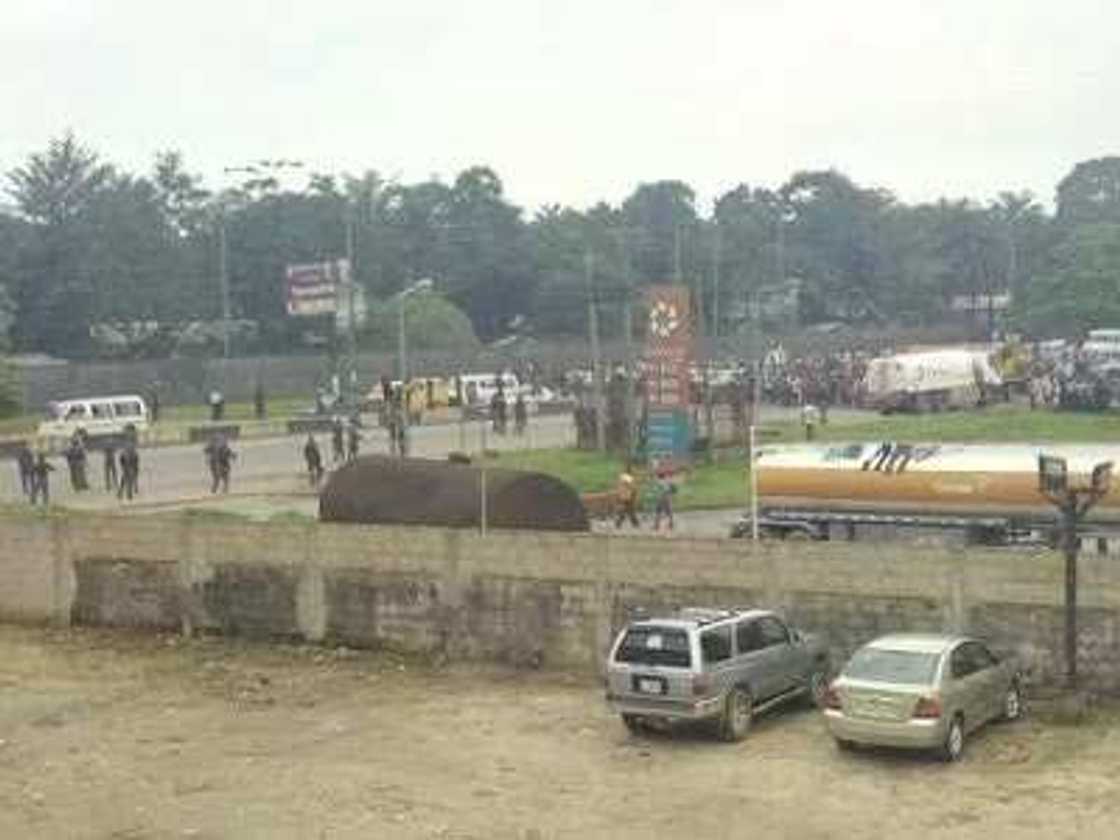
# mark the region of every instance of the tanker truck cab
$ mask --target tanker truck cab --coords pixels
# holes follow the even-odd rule
[[[47,442],[65,442],[77,434],[88,437],[98,437],[129,434],[146,430],[149,423],[149,413],[145,401],[139,395],[120,395],[114,396],[80,398],[49,402],[47,409],[47,418],[38,425],[37,436]]]

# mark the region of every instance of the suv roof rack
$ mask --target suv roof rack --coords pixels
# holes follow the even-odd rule
[[[733,617],[745,611],[745,608],[699,607],[694,606],[690,607],[681,607],[677,612],[678,618],[694,621],[699,625],[703,625]]]

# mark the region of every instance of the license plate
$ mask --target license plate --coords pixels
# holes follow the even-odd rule
[[[664,693],[664,685],[662,681],[655,679],[644,678],[638,680],[638,688],[640,692],[650,694],[660,694]]]

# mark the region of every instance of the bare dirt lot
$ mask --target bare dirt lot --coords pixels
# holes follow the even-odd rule
[[[766,716],[743,744],[723,745],[702,728],[633,738],[603,706],[600,687],[588,679],[478,667],[438,668],[390,654],[101,632],[0,626],[0,838],[414,838],[689,837],[821,838],[828,837],[1110,837],[1120,823],[1120,742],[1107,709],[1079,727],[1028,721],[991,728],[970,741],[962,764],[947,767],[927,758],[876,751],[838,754],[814,712],[795,709]]]

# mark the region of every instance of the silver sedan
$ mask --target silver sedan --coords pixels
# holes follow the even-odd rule
[[[1024,711],[1020,669],[1013,659],[999,660],[982,641],[966,637],[942,635],[888,635],[859,648],[826,692],[823,705],[827,726],[841,748],[862,744],[937,750],[946,761],[955,761],[962,754],[965,736],[993,719],[1018,719]]]

